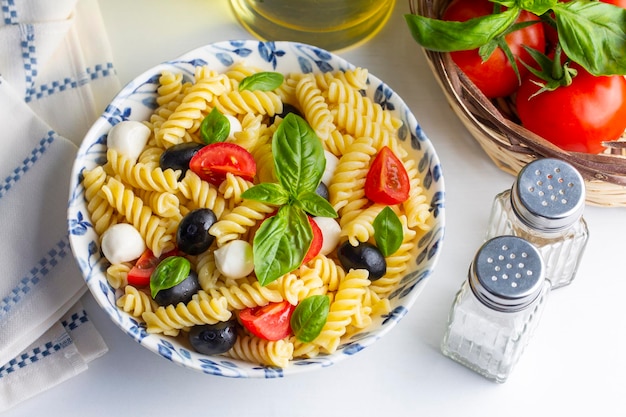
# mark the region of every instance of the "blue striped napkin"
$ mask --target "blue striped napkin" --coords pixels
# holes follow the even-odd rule
[[[119,87],[112,63],[110,48],[96,0],[0,0],[0,127],[0,229],[4,237],[0,257],[0,405],[2,411],[85,370],[90,361],[106,352],[107,348],[79,301],[87,288],[72,256],[68,237],[66,216],[70,172],[77,148],[88,129],[102,112]]]

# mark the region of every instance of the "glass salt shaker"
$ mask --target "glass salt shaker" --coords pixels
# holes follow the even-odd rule
[[[505,382],[526,346],[539,321],[550,287],[544,276],[544,263],[538,250],[527,241],[521,238],[509,235],[496,237],[484,243],[478,251],[470,265],[468,277],[457,294],[450,313],[447,329],[441,345],[443,354],[484,376],[499,383]]]
[[[561,160],[549,158],[534,161],[526,165],[519,173],[511,189],[503,191],[494,198],[486,239],[501,235],[514,235],[524,238],[538,248],[545,263],[545,275],[553,289],[570,284],[574,278],[587,242],[589,233],[586,222],[582,216],[585,203],[585,186],[581,175],[573,166]]]

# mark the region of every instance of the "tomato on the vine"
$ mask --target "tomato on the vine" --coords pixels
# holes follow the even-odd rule
[[[281,302],[271,302],[265,306],[248,308],[243,309],[239,313],[239,319],[244,327],[256,336],[266,340],[275,341],[285,338],[291,334],[290,320],[295,307],[285,300]]]
[[[367,174],[364,189],[365,194],[367,198],[376,203],[388,205],[392,205],[404,202],[408,199],[410,188],[410,184],[408,174],[404,166],[391,149],[385,146],[380,151],[372,163]]]
[[[196,153],[189,162],[189,168],[202,179],[214,185],[219,186],[226,177],[227,173],[231,173],[247,180],[251,181],[256,174],[256,163],[252,155],[244,148],[236,144],[227,142],[217,142],[205,146]]]
[[[526,77],[517,93],[516,105],[521,123],[524,127],[565,150],[579,152],[598,153],[603,151],[602,142],[614,140],[620,137],[626,129],[626,78],[622,76],[593,76],[577,64],[572,64],[578,73],[573,79],[571,85],[559,87],[553,91],[545,91],[535,95],[540,88],[536,83],[542,81],[533,76]]]
[[[502,49],[498,46],[484,63],[477,49],[465,51],[455,51],[450,53],[452,59],[456,64],[488,98],[493,98],[509,96],[519,87],[519,80],[511,63]],[[521,11],[516,23],[531,21],[536,21],[537,23],[509,33],[504,38],[516,61],[520,76],[526,75],[527,69],[519,62],[533,63],[532,59],[522,44],[544,53],[545,47],[544,29],[538,16],[526,11]],[[488,0],[453,0],[445,10],[442,19],[450,21],[466,21],[472,18],[488,15],[493,13],[494,4]]]

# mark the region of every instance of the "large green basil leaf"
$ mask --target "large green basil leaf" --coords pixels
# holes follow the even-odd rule
[[[296,338],[301,341],[307,343],[313,341],[321,332],[326,323],[330,307],[330,298],[326,295],[312,295],[302,300],[296,307],[290,319],[290,326]]]
[[[257,231],[253,240],[255,273],[260,284],[264,286],[299,267],[312,241],[312,230],[305,212],[297,206],[289,205],[284,205],[279,210],[277,214],[264,221]]]
[[[582,66],[593,75],[613,75],[617,74],[626,75],[626,60],[624,56],[626,49],[626,9],[596,1],[573,1],[566,3],[558,3],[553,7],[561,46],[568,57]]]
[[[332,218],[336,218],[338,215],[330,203],[325,199],[319,195],[314,192],[307,192],[299,196],[297,200],[298,203],[305,211],[314,216],[328,217]]]
[[[272,142],[272,150],[274,154],[276,173],[279,182],[292,196],[296,197],[306,192],[315,191],[320,181],[324,171],[326,162],[323,147],[320,140],[308,123],[302,117],[290,112],[282,121],[274,134]]]
[[[514,7],[503,12],[475,18],[463,22],[447,21],[429,18],[420,15],[410,14],[405,15],[406,22],[414,39],[426,49],[442,52],[447,52],[476,49],[492,40],[503,33],[510,26],[515,22],[521,9]]]
[[[281,206],[288,203],[290,199],[290,195],[289,194],[282,185],[275,183],[261,183],[250,188],[244,191],[241,195],[242,198],[249,199],[269,204]]]

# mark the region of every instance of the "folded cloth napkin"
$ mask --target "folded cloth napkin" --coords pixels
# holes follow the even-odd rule
[[[87,363],[106,352],[107,348],[78,301],[87,289],[72,255],[68,237],[66,216],[70,173],[77,148],[85,134],[120,87],[112,63],[112,58],[97,0],[0,0],[0,158],[0,229],[4,237],[0,260],[3,272],[0,276],[0,412],[86,369]]]

